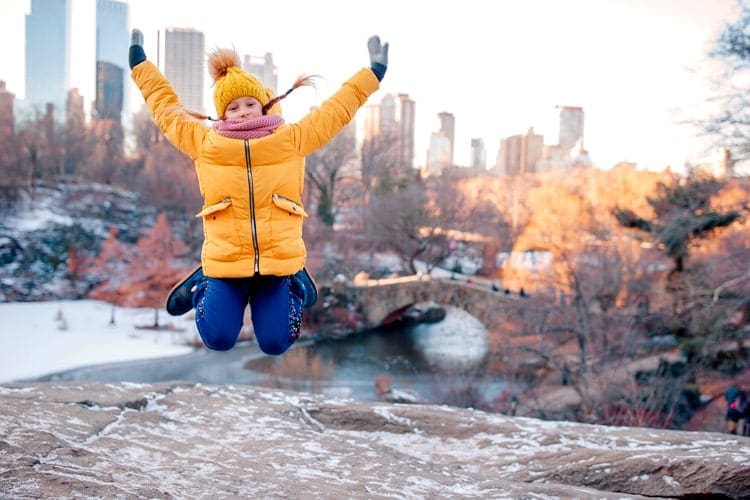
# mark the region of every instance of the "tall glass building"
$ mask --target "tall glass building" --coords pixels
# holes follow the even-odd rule
[[[123,110],[128,108],[125,79],[128,74],[128,51],[130,43],[130,37],[128,29],[129,19],[129,8],[127,4],[121,1],[113,0],[97,0],[96,7],[96,112],[99,117],[113,119],[120,121]]]
[[[198,112],[204,112],[203,100],[205,71],[205,48],[204,33],[193,29],[168,28],[165,33],[165,43],[164,72],[178,95],[182,104],[188,109]],[[215,111],[212,106],[208,114],[215,115]]]
[[[70,0],[32,0],[30,13],[26,15],[25,24],[26,33],[25,54],[25,103],[42,113],[46,108],[46,103],[53,103],[57,117],[64,117],[65,104],[70,84],[70,64],[71,10]]]
[[[122,117],[124,94],[123,84],[124,80],[124,73],[123,68],[111,63],[102,61],[97,61],[96,66],[96,86],[95,117],[98,119],[110,119],[122,124]]]

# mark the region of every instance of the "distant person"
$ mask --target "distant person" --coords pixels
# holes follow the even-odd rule
[[[527,297],[527,295],[524,289],[525,288],[520,288],[519,292],[519,296],[523,298]]]
[[[202,265],[174,288],[167,300],[167,311],[174,315],[184,314],[194,306],[196,326],[203,342],[210,350],[229,350],[235,345],[242,325],[245,308],[249,302],[256,341],[264,353],[278,355],[286,352],[300,335],[303,308],[313,304],[317,298],[316,286],[305,270],[306,250],[302,235],[303,218],[308,216],[302,204],[305,157],[323,146],[341,131],[377,89],[387,69],[388,45],[375,35],[367,41],[370,66],[357,72],[331,97],[296,123],[285,123],[278,103],[301,85],[313,85],[310,77],[299,78],[288,91],[276,97],[258,78],[242,70],[238,54],[233,50],[219,49],[210,54],[207,65],[214,82],[213,98],[218,118],[213,119],[185,108],[170,83],[146,57],[141,32],[133,29],[129,54],[131,77],[141,91],[156,123],[169,141],[193,160],[204,204],[198,216],[202,218],[205,237],[201,257]],[[211,128],[203,123],[206,119],[215,121]]]
[[[734,384],[725,391],[725,397],[727,408],[726,413],[727,431],[731,434],[737,434],[740,420],[743,420],[743,425],[739,432],[743,435],[750,435],[750,423],[748,420],[750,417],[750,404],[748,404],[747,396],[745,392],[739,389],[738,385]]]

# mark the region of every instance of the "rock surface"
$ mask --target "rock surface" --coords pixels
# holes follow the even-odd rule
[[[667,498],[710,495],[750,499],[750,439],[724,434],[600,426],[546,421],[437,406],[368,403],[244,386],[225,386],[175,382],[162,384],[96,383],[9,384],[0,386],[0,491],[5,498],[65,497],[150,498],[244,497],[249,498],[385,498]]]

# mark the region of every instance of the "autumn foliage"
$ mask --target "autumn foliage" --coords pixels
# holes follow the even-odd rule
[[[183,264],[187,249],[185,244],[173,238],[166,215],[161,212],[152,227],[145,229],[135,246],[127,246],[117,239],[118,230],[114,227],[110,230],[90,268],[90,272],[98,277],[99,283],[89,294],[93,298],[104,300],[125,307],[153,308],[157,311],[162,308],[169,289],[190,270],[190,265]],[[158,326],[158,311],[155,317],[155,326]]]

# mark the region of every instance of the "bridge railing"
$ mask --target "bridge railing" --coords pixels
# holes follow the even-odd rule
[[[359,278],[355,276],[355,278],[353,282],[354,286],[379,286],[404,283],[418,281],[426,281],[436,279],[430,275],[424,274],[417,274],[415,275],[411,275],[376,279],[366,278]]]
[[[436,281],[458,283],[465,284],[477,288],[499,293],[503,290],[499,281],[490,279],[466,275],[455,273],[447,275],[436,275],[421,273],[413,275],[375,279],[361,276],[355,276],[352,284],[356,287],[381,286],[408,283],[418,281]]]

